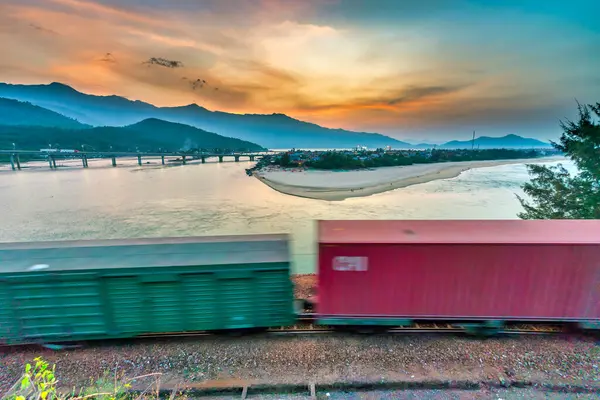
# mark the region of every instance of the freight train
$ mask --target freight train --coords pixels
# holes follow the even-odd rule
[[[329,327],[376,328],[406,327],[421,321],[443,321],[470,327],[480,332],[492,332],[509,323],[552,323],[573,325],[585,329],[600,329],[600,221],[547,220],[543,221],[418,221],[377,221],[318,221],[318,300],[314,306],[315,322]],[[223,331],[294,326],[298,317],[290,274],[291,259],[288,235],[233,236],[17,243],[0,244],[0,342],[6,345],[67,342],[136,337],[150,334]]]

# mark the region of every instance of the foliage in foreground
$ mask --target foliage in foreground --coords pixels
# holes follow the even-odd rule
[[[563,132],[559,143],[552,143],[557,150],[561,151],[575,163],[579,172],[572,175],[561,165],[550,167],[539,165],[527,165],[531,178],[531,182],[524,184],[523,189],[530,200],[518,197],[525,211],[518,215],[523,219],[600,219],[600,122],[600,102],[595,105],[578,105],[579,118],[577,122],[570,121],[560,122]]]
[[[60,391],[57,385],[59,381],[55,374],[55,365],[51,365],[39,357],[34,360],[34,365],[27,363],[22,376],[1,400],[82,400],[86,399],[117,400],[133,399],[144,400],[159,400],[160,374],[150,374],[128,379],[117,379],[117,375],[111,376],[109,372],[95,381],[91,381],[88,387],[78,390],[74,389],[69,392]],[[143,391],[129,392],[132,382],[139,381],[143,378],[153,378]],[[175,389],[170,396],[170,400],[176,399],[177,392]]]

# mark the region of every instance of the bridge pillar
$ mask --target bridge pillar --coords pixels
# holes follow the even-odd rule
[[[165,157],[163,154],[161,157],[161,161],[162,165],[165,165]]]
[[[223,156],[218,156],[219,162],[223,162]]]
[[[234,155],[235,162],[239,162],[240,156],[236,155],[235,157]]]
[[[16,154],[15,157],[16,165],[18,170],[21,170],[21,168],[19,154]]]
[[[117,166],[116,159],[117,158],[113,156],[112,159],[112,166],[115,167]]]
[[[186,165],[186,156],[184,155],[183,154],[182,159],[183,165]]]
[[[141,166],[142,164],[142,160],[141,155],[136,156],[138,157],[138,165]]]
[[[254,155],[250,155],[249,157],[250,161],[254,161],[255,159]]]
[[[202,156],[201,158],[201,162],[204,164],[206,161],[206,157]]]
[[[16,170],[14,159],[14,154],[11,154],[10,157],[10,161],[11,167],[13,171]]]

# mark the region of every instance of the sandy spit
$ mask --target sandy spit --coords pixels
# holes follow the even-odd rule
[[[463,172],[474,168],[491,167],[512,164],[521,164],[544,163],[556,161],[565,161],[567,158],[555,156],[530,159],[452,162],[379,168],[367,170],[340,171],[320,171],[268,169],[254,173],[255,177],[273,189],[282,193],[299,197],[330,201],[339,201],[353,197],[363,197],[387,191],[441,179],[450,179],[458,176]]]

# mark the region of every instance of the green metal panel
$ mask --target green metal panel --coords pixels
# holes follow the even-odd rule
[[[143,299],[143,293],[138,283],[137,277],[109,277],[105,279],[105,294],[106,298],[105,305],[105,313],[109,313],[110,327],[110,332],[114,335],[134,335],[143,331],[145,324],[144,320]]]
[[[142,282],[148,283],[155,282],[175,282],[179,280],[179,278],[177,274],[173,273],[158,273],[154,274],[151,274],[141,275],[141,278]]]
[[[259,325],[254,322],[256,318],[254,305],[255,301],[252,289],[255,283],[253,279],[249,278],[233,278],[229,279],[219,279],[219,300],[220,310],[223,316],[223,329],[234,329],[249,328]]]
[[[9,290],[6,281],[0,279],[0,343],[8,341],[14,331],[13,323],[14,319],[12,315],[12,308],[10,304],[10,299],[8,291]],[[4,340],[1,338],[6,338]]]
[[[102,273],[81,276],[83,280],[76,280],[73,276],[63,282],[58,272],[47,276],[45,280],[37,275],[33,282],[28,282],[20,277],[14,280],[8,279],[5,285],[11,290],[3,290],[2,307],[0,318],[7,319],[8,309],[14,316],[12,324],[1,324],[9,327],[13,334],[6,333],[7,329],[3,327],[1,338],[10,342],[28,342],[74,340],[89,340],[105,338],[132,337],[140,334],[266,327],[289,325],[294,322],[292,285],[289,276],[289,264],[279,264],[272,270],[264,270],[265,265],[260,266],[261,270],[253,272],[222,274],[214,268],[201,268],[207,273],[198,273],[192,268],[169,268],[170,274],[163,274],[154,268],[123,271],[124,277],[112,276],[102,277]],[[166,281],[158,280],[162,276]]]
[[[258,310],[258,318],[263,324],[268,325],[286,324],[286,321],[282,321],[280,317],[294,313],[293,304],[293,299],[290,299],[290,293],[293,293],[293,286],[288,276],[288,270],[276,270],[274,271],[260,271],[256,273],[256,286],[262,288],[269,288],[269,291],[255,291],[257,297],[255,303]],[[294,323],[288,319],[287,324]]]
[[[179,285],[178,281],[169,280],[164,282],[160,282],[144,283],[145,301],[145,319],[148,331],[153,332],[176,332],[186,330],[185,313],[182,312]]]
[[[185,250],[185,244],[177,244],[180,255],[172,257],[161,247],[153,243],[152,248],[158,251],[162,260],[180,261],[184,252],[186,265],[168,264],[143,267],[137,263],[152,257],[152,249],[128,249],[122,246],[121,251],[143,254],[134,261],[135,254],[126,256],[131,267],[108,267],[115,254],[109,254],[107,259],[85,262],[84,253],[93,258],[101,253],[96,246],[92,256],[80,249],[75,259],[68,259],[69,268],[61,268],[64,255],[56,249],[51,249],[54,259],[21,259],[11,252],[12,261],[25,265],[48,264],[50,269],[19,272],[12,267],[5,269],[0,261],[0,330],[0,341],[16,343],[131,337],[142,334],[280,326],[292,324],[295,318],[293,310],[293,291],[289,275],[290,266],[282,251],[288,248],[286,243],[276,243],[271,238],[269,243],[258,241],[244,242],[244,248],[253,254],[243,263],[239,255],[230,256],[232,245],[218,243],[219,252],[213,249],[208,254],[199,254],[197,265],[190,265],[198,251],[210,249],[210,242],[199,244],[193,243]],[[27,248],[24,255],[32,251],[38,255],[35,249]],[[94,269],[90,265],[101,266]]]
[[[22,279],[16,279],[10,286],[12,309],[16,324],[15,328],[18,336],[31,340],[36,340],[48,337],[70,339],[105,334],[106,328],[104,319],[98,282],[91,279],[89,275],[82,275],[79,281],[76,276],[69,276],[61,277],[49,274],[44,281],[38,277],[32,282],[27,282]]]
[[[201,330],[209,330],[218,329],[221,325],[220,319],[221,315],[217,306],[218,296],[218,289],[216,285],[215,275],[207,273],[205,274],[196,274],[182,275],[181,281],[182,285],[181,293],[185,300],[183,306],[185,311],[186,327],[190,331]]]

